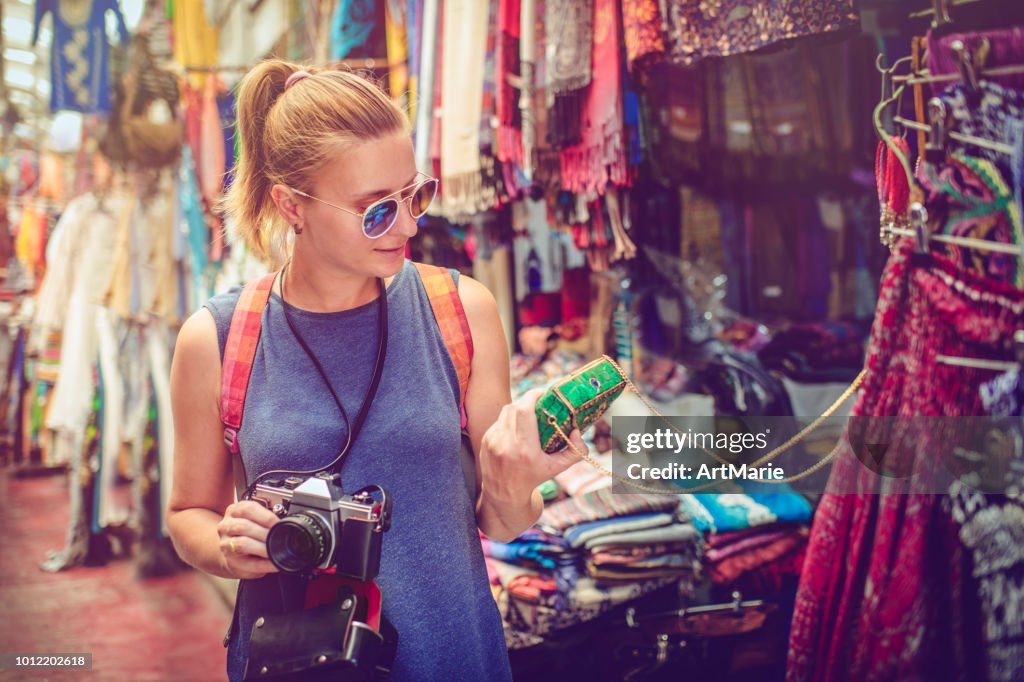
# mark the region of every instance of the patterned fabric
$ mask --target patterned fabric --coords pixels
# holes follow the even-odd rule
[[[587,550],[596,551],[618,546],[684,542],[697,542],[700,535],[694,526],[689,523],[675,523],[667,526],[628,531],[594,537],[587,540],[583,545]]]
[[[951,74],[959,74],[958,60],[950,45],[957,40],[962,41],[972,53],[982,41],[987,40],[989,44],[989,51],[985,62],[987,69],[1018,64],[1024,59],[1024,27],[1015,27],[965,33],[945,33],[939,37],[934,31],[929,31],[927,38],[927,68],[930,75]],[[1009,74],[991,77],[995,82],[1004,87],[1024,91],[1024,74]]]
[[[853,0],[668,0],[666,21],[670,57],[674,63],[691,64],[706,57],[725,56],[753,51],[783,40],[857,27],[859,20]]]
[[[658,4],[658,0],[624,0],[622,10],[623,14],[624,34],[628,67],[631,71],[645,68],[652,63],[659,61],[664,57],[665,46],[663,20]]]
[[[592,81],[592,43],[594,32],[594,0],[546,0],[546,26],[558,27],[558,31],[550,31],[547,36],[546,86],[555,96],[584,88]]]
[[[673,514],[665,513],[659,514],[640,514],[582,523],[567,530],[564,535],[566,539],[572,547],[579,548],[592,539],[610,536],[623,532],[653,528],[670,525],[674,520]]]
[[[353,55],[368,44],[377,24],[383,17],[378,16],[375,3],[371,0],[340,0],[337,4],[331,22],[331,54],[334,59],[344,59]]]
[[[926,205],[936,233],[1020,245],[1024,244],[1024,231],[1015,193],[994,163],[988,160],[955,153],[947,157],[947,163],[940,167],[926,162],[920,165],[919,180],[927,192]],[[943,245],[945,252],[960,267],[1018,286],[1024,286],[1024,270],[1017,256]]]
[[[495,72],[497,120],[498,124],[496,154],[499,161],[522,163],[522,154],[521,123],[519,108],[519,89],[513,84],[520,74],[520,0],[500,0],[497,4],[497,48]],[[492,71],[488,69],[489,78]],[[487,124],[492,123],[488,117]]]
[[[693,581],[677,576],[656,578],[639,582],[635,581],[607,587],[600,586],[596,579],[584,575],[570,593],[567,607],[559,609],[541,604],[533,604],[513,597],[507,589],[497,593],[497,603],[505,624],[505,638],[509,649],[525,648],[540,643],[545,635],[582,623],[588,622],[619,605],[629,602],[658,589],[676,583],[687,589],[692,590]]]
[[[454,222],[492,207],[495,199],[493,188],[485,185],[480,150],[479,134],[482,116],[488,19],[488,4],[466,0],[448,0],[442,6],[441,60],[441,103],[443,110],[440,122],[441,204],[445,217]]]
[[[807,529],[803,528],[772,539],[768,542],[714,562],[708,569],[708,574],[712,582],[716,584],[731,584],[747,573],[778,560],[787,555],[800,549],[807,543]]]
[[[1008,142],[1013,121],[1024,119],[1024,92],[1009,89],[990,81],[984,80],[979,83],[980,98],[976,101],[971,97],[964,86],[958,83],[939,95],[949,108],[955,123],[955,129],[964,134],[1000,142]],[[1008,180],[1014,177],[1010,163],[1010,157],[998,151],[951,139],[947,143],[948,150],[986,159],[994,163],[1004,178]]]
[[[613,494],[608,488],[560,501],[546,507],[538,522],[539,526],[559,530],[563,530],[585,522],[643,513],[674,512],[678,505],[678,498],[666,495]]]
[[[615,0],[594,0],[593,66],[594,78],[586,92],[581,122],[581,142],[561,151],[562,188],[575,193],[603,193],[608,184],[622,186],[630,184],[623,127],[622,104],[622,73],[618,35],[619,31],[618,9]],[[549,59],[548,65],[549,73],[553,63]]]
[[[450,272],[445,268],[416,263],[417,267],[445,345],[449,351],[459,380],[462,427],[465,428],[467,424],[465,401],[470,376],[473,352],[473,341],[467,317],[454,280]]]
[[[816,512],[793,617],[787,672],[787,680],[862,680],[985,679],[975,652],[981,640],[980,626],[971,628],[963,611],[966,598],[962,567],[963,551],[950,518],[941,512],[942,496],[919,492],[905,479],[885,479],[887,494],[824,494]],[[852,414],[862,416],[972,416],[982,414],[978,386],[991,376],[989,372],[938,363],[937,354],[1006,359],[1012,356],[1011,340],[1024,312],[1024,292],[961,271],[939,255],[930,256],[931,268],[912,266],[912,246],[906,239],[894,248],[884,275],[866,363],[867,375]],[[829,482],[851,491],[858,483],[868,492],[879,491],[879,479],[859,463],[844,436]],[[923,434],[912,471],[930,471],[945,445],[939,434]]]
[[[262,325],[262,316],[278,273],[274,272],[252,282],[243,290],[232,317],[230,330],[222,363],[222,380],[220,396],[221,421],[225,426],[225,436],[233,453],[238,453],[237,433],[241,425],[247,389]]]
[[[681,509],[688,512],[695,526],[703,533],[722,533],[771,524],[782,521],[806,523],[811,519],[811,509],[808,501],[785,485],[761,484],[748,480],[734,493],[710,494],[681,494]]]
[[[53,37],[50,44],[51,88],[50,109],[54,111],[65,109],[89,113],[109,114],[111,110],[109,71],[109,47],[105,28],[107,11],[114,12],[121,44],[127,41],[129,33],[116,0],[38,0],[35,4],[35,19],[31,43],[34,47],[39,35],[41,23],[46,13],[51,12],[53,16]]]
[[[969,553],[974,590],[967,594],[979,603],[984,630],[985,655],[989,681],[1000,682],[1024,679],[1024,623],[1020,615],[1024,610],[1024,496],[1018,486],[1011,486],[1005,495],[986,495],[956,480],[945,503],[959,529],[959,538]],[[1010,459],[1008,469],[1018,481],[1024,465],[1024,455],[1021,444],[1024,439],[1024,390],[1019,370],[1015,369],[981,386],[980,394],[985,410],[994,417],[1002,417],[999,424],[1005,442],[1014,443],[1006,454]]]

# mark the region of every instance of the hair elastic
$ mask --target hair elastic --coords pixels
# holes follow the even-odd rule
[[[285,90],[289,89],[295,83],[312,75],[309,72],[302,70],[295,72],[288,77],[285,84]]]

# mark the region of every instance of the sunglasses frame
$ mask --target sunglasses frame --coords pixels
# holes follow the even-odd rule
[[[354,211],[319,198],[297,189],[288,187],[292,192],[312,200],[322,203],[360,218],[361,222],[361,229],[364,236],[369,239],[379,239],[389,232],[397,220],[402,204],[407,204],[410,215],[416,221],[425,214],[426,209],[419,215],[415,215],[411,203],[417,192],[426,184],[432,181],[439,184],[438,179],[420,171],[417,176],[423,176],[415,182],[373,202],[362,213]],[[379,206],[388,202],[394,202],[397,206],[390,223],[381,233],[374,236],[367,234],[365,216]],[[395,197],[409,189],[413,189],[406,198]],[[436,196],[438,187],[436,183],[431,200],[431,204]]]

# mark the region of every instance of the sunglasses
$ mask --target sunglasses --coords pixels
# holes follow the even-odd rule
[[[419,173],[423,177],[412,184],[374,202],[361,213],[337,205],[296,189],[291,190],[297,194],[361,218],[362,233],[369,239],[377,239],[384,236],[396,222],[402,203],[408,204],[410,214],[416,221],[425,214],[436,195],[438,187],[438,179]],[[407,189],[411,191],[405,196]]]

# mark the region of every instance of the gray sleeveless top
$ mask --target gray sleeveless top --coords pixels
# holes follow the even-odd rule
[[[512,680],[500,615],[490,591],[474,514],[459,458],[460,438],[457,377],[415,266],[408,260],[387,289],[389,326],[387,355],[377,395],[341,473],[346,493],[374,483],[383,486],[394,499],[392,528],[384,535],[379,583],[383,595],[383,612],[399,632],[399,647],[389,680]],[[263,316],[262,333],[255,356],[238,442],[248,479],[272,469],[310,470],[332,462],[345,440],[344,423],[326,385],[288,327],[281,298],[273,293]],[[321,362],[352,421],[359,410],[369,383],[378,346],[378,301],[357,308],[334,313],[313,313],[288,306],[290,319]],[[235,625],[228,646],[228,678],[242,680],[252,625],[259,615],[303,607],[304,579],[276,573],[262,579],[240,582]],[[215,318],[222,355],[240,288],[211,299],[206,305]]]

